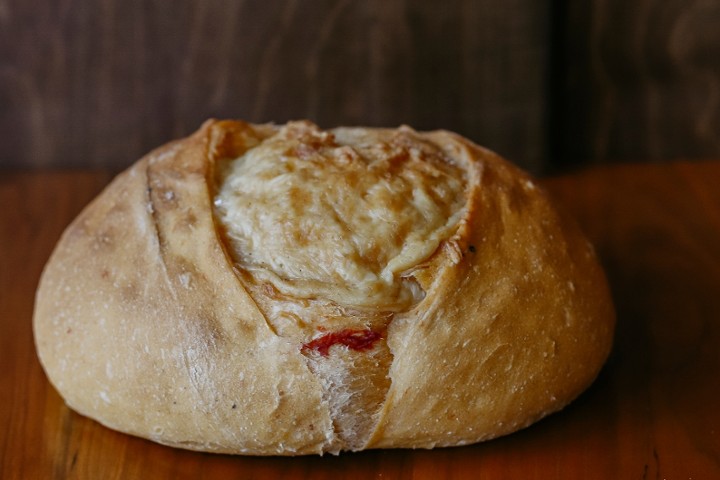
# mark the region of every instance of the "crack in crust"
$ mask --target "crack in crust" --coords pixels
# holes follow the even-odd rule
[[[467,171],[440,148],[405,126],[398,131],[338,129],[326,132],[307,122],[295,122],[281,128],[265,127],[258,131],[247,125],[217,124],[210,133],[208,156],[211,160],[215,215],[223,241],[238,277],[276,333],[300,345],[309,367],[321,383],[336,433],[327,450],[362,449],[377,424],[377,414],[392,382],[388,374],[393,357],[383,335],[395,315],[410,311],[425,297],[425,290],[415,276],[445,244],[457,249],[457,239],[450,240],[465,212]]]

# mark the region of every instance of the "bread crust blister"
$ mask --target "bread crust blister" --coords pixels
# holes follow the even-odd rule
[[[335,296],[324,278],[320,294],[294,288],[292,278],[276,282],[241,257],[217,200],[234,161],[278,135],[325,135],[307,121],[283,127],[211,120],[192,136],[156,149],[115,179],[65,231],[43,273],[36,299],[34,329],[38,353],[49,378],[71,408],[112,428],[169,445],[198,450],[253,455],[294,455],[374,448],[427,448],[474,443],[515,431],[566,405],[592,382],[610,351],[615,317],[605,279],[591,246],[572,222],[558,214],[541,188],[531,178],[501,158],[455,134],[443,131],[420,133],[408,129],[335,129],[328,145],[315,145],[316,153],[343,151],[343,142],[354,145],[386,144],[409,151],[427,146],[461,174],[461,199],[454,222],[426,254],[419,243],[416,264],[383,275],[396,300],[362,304],[352,297],[353,283]],[[314,277],[294,283],[313,286]]]

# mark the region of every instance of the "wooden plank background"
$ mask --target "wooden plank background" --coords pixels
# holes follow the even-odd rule
[[[326,127],[342,124],[395,126],[404,122],[420,129],[447,128],[463,134],[537,173],[612,160],[719,156],[720,143],[720,0],[503,0],[413,0],[260,0],[104,0],[96,2],[0,0],[0,167],[80,167],[123,168],[155,146],[193,131],[207,117],[237,117],[259,122],[307,117]]]
[[[560,162],[567,165],[578,159],[599,163],[613,160],[717,157],[720,152],[720,0],[594,0],[587,2],[565,0],[564,29],[560,52],[563,78],[558,81],[563,101],[558,103],[557,129],[551,142]]]

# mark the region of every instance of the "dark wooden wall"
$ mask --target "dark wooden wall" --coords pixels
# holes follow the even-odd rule
[[[579,160],[596,162],[659,159],[720,157],[720,0],[596,0],[581,2],[566,1],[563,18],[564,29],[559,51],[562,76],[557,83],[555,93],[559,110],[553,120],[557,128],[549,143],[563,165]]]
[[[420,129],[445,128],[455,130],[536,172],[568,168],[588,162],[720,156],[720,0],[503,0],[362,0],[97,0],[1,0],[0,5],[0,163],[3,167],[94,166],[121,169],[155,146],[193,131],[207,117],[234,117],[259,122],[309,118],[324,126],[355,124],[395,126],[404,122]]]

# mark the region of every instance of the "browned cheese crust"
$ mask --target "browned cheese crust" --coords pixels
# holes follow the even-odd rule
[[[153,151],[115,179],[66,230],[45,269],[37,293],[34,324],[37,351],[49,378],[71,408],[112,428],[169,445],[204,451],[260,455],[292,455],[394,447],[429,448],[473,443],[513,432],[565,406],[593,381],[610,351],[615,319],[607,285],[592,248],[573,223],[557,212],[544,192],[530,177],[493,153],[447,131],[419,133],[409,129],[336,129],[325,133],[305,121],[282,127],[230,121],[208,121],[192,136]],[[262,230],[267,217],[255,203],[273,197],[242,197],[247,212],[228,205],[233,171],[246,172],[253,164],[237,164],[275,156],[273,144],[284,149],[282,167],[291,173],[312,161],[306,172],[325,172],[344,196],[327,200],[336,222],[322,229],[288,230]],[[343,183],[345,166],[375,172],[389,191],[406,189],[414,200],[388,208],[398,214],[384,218],[385,190],[371,199],[361,176]],[[355,233],[349,218],[354,187],[369,212]],[[400,224],[412,214],[428,220],[427,232],[415,219],[391,242],[382,228]],[[344,333],[371,334],[362,345],[331,341]],[[270,246],[298,237],[297,245],[275,254]],[[317,269],[302,274],[304,254]],[[310,188],[298,201],[319,202]],[[309,216],[308,225],[326,225]],[[288,198],[295,198],[297,188],[288,188]],[[332,249],[351,252],[334,255]]]

